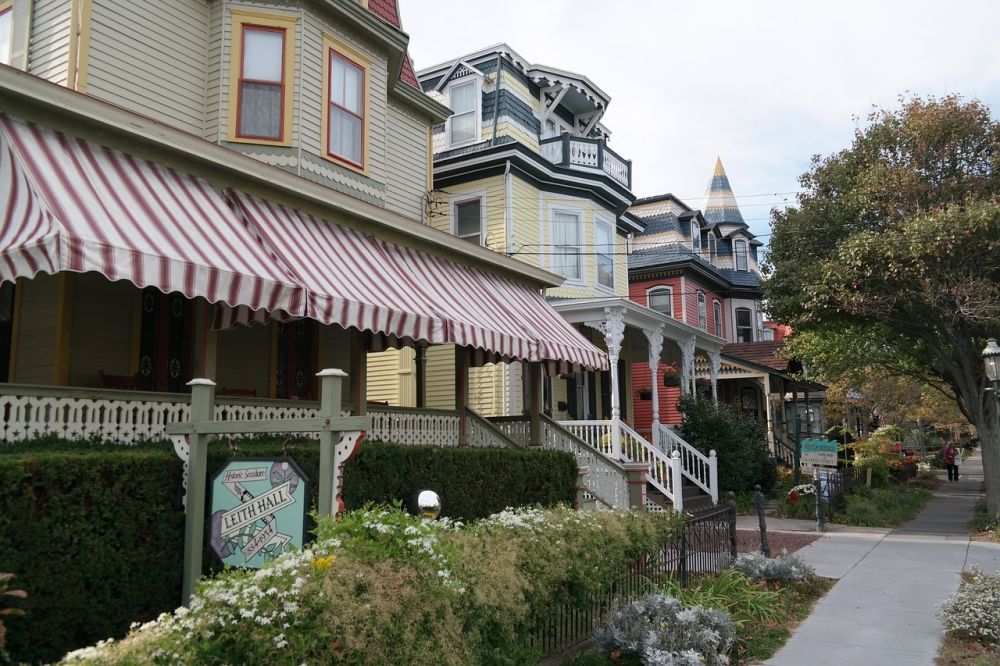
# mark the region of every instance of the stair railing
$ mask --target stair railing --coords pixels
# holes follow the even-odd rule
[[[718,460],[715,450],[710,450],[708,457],[691,445],[669,428],[661,424],[659,434],[660,445],[664,453],[671,454],[678,453],[681,460],[682,474],[705,492],[711,496],[713,504],[717,504],[719,496],[718,483]]]

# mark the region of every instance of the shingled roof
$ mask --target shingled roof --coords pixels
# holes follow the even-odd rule
[[[367,7],[370,12],[395,28],[401,31],[401,22],[398,9],[397,0],[369,0]],[[404,57],[399,79],[420,90],[408,52]]]
[[[779,355],[784,346],[784,342],[760,341],[761,342],[727,344],[722,348],[721,354],[771,368],[783,372],[787,372],[789,362]]]
[[[706,204],[704,210],[704,216],[707,221],[719,224],[733,224],[747,226],[741,213],[727,175],[720,159],[718,156],[714,172],[706,193]]]

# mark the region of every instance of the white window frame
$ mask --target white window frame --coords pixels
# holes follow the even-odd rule
[[[702,230],[696,221],[691,221],[692,250],[696,253],[700,255],[702,248],[700,231]]]
[[[584,230],[584,212],[582,208],[563,205],[550,205],[549,210],[547,229],[548,235],[548,251],[549,259],[547,263],[549,270],[565,278],[564,286],[569,285],[586,285],[586,268],[583,260],[585,239]],[[578,267],[579,275],[575,277],[563,275],[556,268],[556,248],[553,230],[556,212],[577,217],[578,241],[580,245],[564,247],[577,247]]]
[[[654,311],[669,317],[674,318],[674,298],[673,287],[668,285],[657,285],[649,288],[646,291],[646,302],[648,309],[654,309]],[[667,293],[670,309],[670,313],[663,313],[658,310],[655,310],[650,304],[650,296],[655,292],[659,292],[661,291]]]
[[[0,16],[6,16],[9,28],[9,33],[7,37],[8,48],[6,53],[0,53],[0,64],[11,65],[13,60],[14,45],[14,23],[15,15],[13,3],[4,1],[0,1]]]
[[[454,196],[450,200],[451,222],[451,233],[455,236],[467,241],[466,237],[459,235],[458,228],[457,205],[478,199],[480,203],[480,246],[486,246],[486,193],[484,189],[479,191],[466,193]]]
[[[733,260],[735,270],[745,272],[749,270],[749,264],[748,245],[746,240],[742,239],[733,239]],[[739,260],[741,253],[741,249],[742,248],[743,266],[741,269]]]
[[[725,332],[723,322],[723,310],[721,301],[717,299],[713,299],[713,315],[715,319],[714,324],[714,335],[721,338],[724,337]]]
[[[697,301],[699,322],[698,322],[700,330],[707,332],[707,297],[703,291],[699,290],[697,293]]]
[[[714,264],[716,260],[717,256],[717,241],[713,233],[711,231],[708,238],[709,242],[709,253],[710,261]]]
[[[734,333],[734,341],[738,343],[743,342],[754,342],[754,314],[752,308],[741,306],[734,309],[734,323],[733,327]],[[739,314],[741,310],[745,310],[750,317],[749,326],[740,326],[739,321]],[[750,333],[750,340],[745,341],[740,339],[740,329],[748,329]]]
[[[616,270],[617,266],[615,252],[615,248],[616,232],[614,223],[607,219],[595,215],[594,232],[594,266],[595,274],[594,281],[597,288],[613,293],[616,285]],[[604,285],[600,283],[598,264],[598,258],[601,256],[607,256],[611,261],[611,285]],[[606,253],[600,252],[597,230],[602,226],[606,228],[608,232],[610,240],[610,247]]]
[[[446,145],[448,149],[480,143],[482,134],[482,77],[475,74],[459,78],[448,83],[445,88],[449,108],[451,108],[451,101],[452,89],[458,87],[470,84],[474,85],[475,110],[473,111],[475,118],[475,135],[473,139],[460,142],[453,142],[451,138],[452,132],[452,119],[455,113],[446,120],[445,135]]]

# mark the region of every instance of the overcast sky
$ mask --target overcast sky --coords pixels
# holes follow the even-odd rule
[[[399,0],[404,30],[411,35],[410,51],[418,70],[503,41],[529,61],[586,75],[613,99],[602,122],[612,131],[611,147],[633,163],[633,186],[638,197],[671,192],[699,208],[717,155],[721,157],[748,224],[767,241],[769,207],[799,188],[797,180],[815,153],[828,154],[849,145],[857,116],[865,116],[873,106],[896,106],[898,96],[908,91],[925,95],[957,93],[984,101],[1000,116],[1000,2],[941,0],[808,2],[611,0]]]

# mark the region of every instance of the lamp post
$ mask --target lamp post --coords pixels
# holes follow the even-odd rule
[[[984,363],[985,373],[992,385],[991,389],[994,395],[994,399],[997,403],[998,431],[1000,433],[1000,346],[995,338],[990,338],[986,347],[982,353]]]

